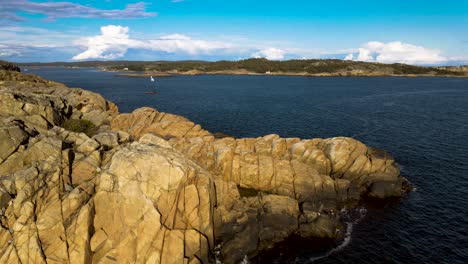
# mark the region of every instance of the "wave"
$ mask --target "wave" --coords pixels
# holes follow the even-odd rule
[[[352,238],[352,233],[354,225],[364,218],[367,212],[366,208],[359,208],[357,209],[342,209],[340,213],[340,217],[342,221],[346,224],[346,231],[344,235],[344,238],[338,246],[332,249],[326,253],[320,256],[314,257],[309,258],[306,263],[312,263],[318,260],[329,257],[331,255],[342,250],[348,246],[351,242]]]

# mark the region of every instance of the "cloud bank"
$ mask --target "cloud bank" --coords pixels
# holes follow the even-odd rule
[[[72,58],[74,60],[101,59],[114,59],[124,57],[129,49],[152,51],[171,53],[180,53],[193,56],[202,55],[232,55],[234,54],[246,57],[265,58],[271,60],[281,60],[285,58],[286,51],[278,48],[268,47],[270,48],[259,48],[246,45],[237,45],[232,43],[217,41],[211,41],[196,39],[190,37],[182,34],[175,34],[165,35],[155,39],[137,39],[130,36],[128,27],[116,25],[109,25],[101,27],[101,34],[97,36],[82,38],[74,43],[86,49]]]
[[[234,54],[243,57],[265,58],[271,60],[283,60],[289,58],[305,58],[304,54],[311,53],[307,50],[288,48],[266,47],[253,46],[245,43],[242,45],[228,42],[212,41],[193,39],[188,36],[180,34],[174,34],[162,36],[156,39],[149,39],[143,40],[130,37],[129,32],[129,28],[116,25],[101,26],[101,34],[97,36],[84,38],[77,41],[76,44],[82,46],[85,50],[72,58],[74,60],[101,59],[113,59],[124,57],[129,49],[152,51],[190,55],[194,56],[203,55],[225,56]],[[439,51],[398,41],[385,43],[376,41],[371,41],[345,56],[344,59],[349,60],[384,63],[401,63],[417,65],[424,65],[448,63],[452,60],[441,55]],[[320,58],[336,58],[336,53],[331,52]]]
[[[376,41],[371,41],[360,47],[356,53],[351,53],[346,56],[344,60],[350,60],[385,63],[400,63],[422,65],[446,63],[450,59],[441,55],[439,51],[398,41],[385,43]]]
[[[0,57],[6,57],[18,55],[21,55],[21,53],[17,48],[11,47],[7,45],[0,44]]]
[[[206,60],[236,60],[254,57],[272,60],[301,59],[326,59],[330,58],[383,63],[403,63],[417,65],[455,65],[468,64],[467,56],[450,57],[442,55],[439,51],[399,41],[385,42],[372,41],[364,44],[360,47],[337,50],[330,50],[315,48],[294,48],[291,43],[275,44],[271,42],[257,41],[245,38],[221,36],[219,39],[211,40],[195,38],[182,34],[171,34],[145,39],[133,35],[128,27],[117,25],[102,26],[100,33],[94,36],[84,37],[82,30],[55,31],[32,27],[10,26],[0,27],[0,58],[16,61],[18,60],[25,61],[76,60],[105,59],[110,60],[120,58],[131,60],[152,60],[156,59],[173,60],[195,59]]]
[[[266,49],[262,49],[252,54],[252,57],[257,58],[265,58],[269,60],[282,60],[285,58],[285,54],[286,52],[284,50],[276,48],[264,48]]]
[[[26,0],[0,0],[0,18],[5,21],[25,21],[24,17],[17,15],[18,12],[21,12],[33,14],[41,14],[47,17],[47,20],[54,20],[58,18],[76,17],[87,18],[96,18],[119,19],[150,17],[156,16],[156,13],[150,12],[146,12],[146,8],[145,3],[141,2],[126,5],[126,7],[122,10],[111,10],[99,9],[74,3],[70,2],[45,2],[43,3],[33,2]]]
[[[204,54],[212,54],[213,52],[226,51],[232,48],[232,44],[215,41],[196,40],[184,35],[180,34],[165,35],[156,39],[150,39],[146,40],[134,39],[129,36],[129,28],[116,25],[101,26],[101,35],[80,39],[77,44],[85,43],[86,50],[73,57],[72,60],[101,59],[113,59],[123,57],[129,49],[135,49],[173,53],[178,52],[191,55]]]

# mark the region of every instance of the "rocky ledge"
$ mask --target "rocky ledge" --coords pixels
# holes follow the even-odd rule
[[[20,68],[16,64],[10,63],[6,61],[0,60],[0,70],[12,71],[21,72]]]
[[[306,237],[338,237],[342,228],[337,210],[356,206],[363,197],[387,198],[402,195],[404,180],[394,159],[384,151],[371,148],[351,138],[308,139],[282,138],[274,134],[258,138],[219,138],[185,118],[148,108],[140,108],[129,114],[120,114],[116,106],[98,94],[12,71],[0,70],[0,263],[213,263],[215,259],[225,263],[235,263],[255,255],[294,234]],[[70,126],[70,121],[87,126]]]

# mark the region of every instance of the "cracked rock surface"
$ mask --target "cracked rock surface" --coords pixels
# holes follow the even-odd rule
[[[42,79],[38,77],[0,69],[0,263],[213,263],[216,259],[225,263],[237,263],[247,257],[251,257],[294,234],[306,237],[335,237],[339,235],[340,223],[337,212],[343,208],[355,206],[363,197],[387,198],[401,195],[404,181],[393,158],[383,151],[369,147],[351,138],[309,139],[281,138],[277,135],[239,139],[228,137],[220,139],[186,118],[142,107],[132,113],[120,114],[116,106],[98,94]],[[63,124],[70,119],[90,120],[95,126],[92,134],[66,130]]]

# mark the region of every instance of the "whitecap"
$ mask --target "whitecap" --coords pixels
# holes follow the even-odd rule
[[[243,264],[249,264],[250,262],[248,257],[247,256],[246,254],[243,259],[240,263]]]
[[[341,217],[346,225],[346,230],[344,238],[340,244],[326,253],[320,256],[308,258],[308,264],[327,257],[346,248],[351,242],[352,238],[352,233],[354,225],[358,223],[362,219],[363,219],[367,212],[366,208],[360,208],[358,209],[351,209],[353,210],[342,209],[340,212]]]

